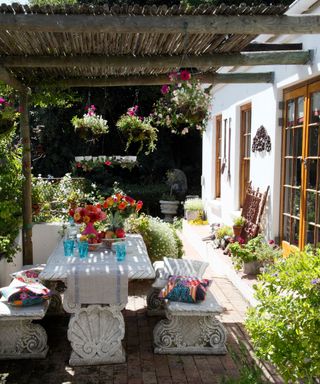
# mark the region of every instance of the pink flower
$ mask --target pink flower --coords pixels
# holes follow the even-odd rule
[[[135,116],[138,109],[138,105],[136,105],[128,109],[127,114],[127,115],[131,116]]]
[[[96,107],[93,105],[91,105],[90,108],[93,112],[94,111],[96,110]]]
[[[275,244],[275,241],[273,240],[269,240],[268,244],[269,242],[269,245],[271,245]]]
[[[176,81],[178,78],[178,74],[177,72],[173,72],[169,74],[169,77],[170,81]]]
[[[20,295],[20,299],[23,300],[27,299],[28,297],[27,293],[21,293]]]
[[[76,165],[77,168],[81,168],[82,166],[83,165],[79,162],[77,162]]]
[[[5,103],[5,99],[2,97],[0,97],[0,104],[1,104]]]
[[[190,79],[191,77],[191,75],[189,71],[185,70],[184,70],[180,72],[180,79],[184,81],[186,81]]]
[[[105,163],[103,163],[107,166],[110,166],[112,164],[111,161],[105,161]]]
[[[243,244],[245,244],[245,240],[241,237],[238,238],[238,243],[242,245]]]
[[[170,89],[169,85],[166,84],[162,86],[161,89],[161,93],[164,94],[168,94]]]

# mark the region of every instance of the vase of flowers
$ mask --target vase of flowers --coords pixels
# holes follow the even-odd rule
[[[136,143],[140,144],[137,153],[141,152],[144,147],[146,149],[145,153],[146,155],[153,151],[156,147],[157,135],[158,130],[152,126],[150,118],[145,118],[137,115],[138,108],[137,104],[133,107],[128,109],[127,113],[122,115],[117,122],[116,125],[120,131],[125,137],[127,141],[126,152],[132,143]]]
[[[104,220],[106,219],[106,215],[101,208],[102,207],[98,204],[94,205],[87,205],[83,207],[78,207],[75,209],[69,209],[69,215],[73,218],[75,223],[80,224],[84,223],[86,225],[85,229],[81,232],[83,236],[84,235],[94,234],[98,239],[99,235],[97,231],[94,226],[95,222]]]
[[[19,116],[19,114],[13,106],[12,103],[7,100],[3,97],[0,97],[0,137],[9,133],[12,129],[16,127],[16,121]]]
[[[87,107],[87,111],[81,119],[78,116],[74,116],[71,121],[75,129],[75,130],[79,132],[80,136],[88,141],[95,141],[100,136],[104,134],[108,133],[109,129],[107,120],[103,119],[102,116],[95,114],[96,108],[93,104],[89,107]]]
[[[125,237],[125,232],[123,228],[125,219],[129,217],[131,214],[139,212],[143,205],[142,201],[137,201],[133,199],[133,198],[122,193],[117,193],[113,195],[106,198],[103,204],[103,206],[108,222],[108,227],[105,233],[105,239],[117,239]]]
[[[208,118],[208,111],[210,100],[209,92],[204,90],[201,86],[200,82],[192,79],[190,72],[186,70],[178,72],[174,72],[169,75],[170,82],[162,86],[161,91],[163,97],[156,102],[152,115],[152,122],[156,125],[168,127],[172,133],[184,135],[194,130],[201,132],[205,131],[206,122]]]

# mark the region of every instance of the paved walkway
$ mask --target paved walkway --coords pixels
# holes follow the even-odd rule
[[[224,356],[201,356],[157,355],[153,354],[152,339],[152,331],[159,318],[151,318],[146,316],[145,303],[146,294],[151,282],[135,282],[130,285],[130,299],[125,312],[126,333],[124,344],[127,355],[127,362],[122,364],[71,368],[68,364],[70,353],[70,346],[66,336],[68,321],[67,317],[46,319],[41,321],[48,333],[49,354],[45,360],[16,361],[0,362],[0,384],[119,384],[202,384],[219,384],[223,377],[238,379],[239,375],[239,369],[233,360],[230,353]],[[221,318],[228,332],[228,350],[239,352],[239,342],[244,345],[247,362],[254,363],[251,345],[242,324],[248,303],[221,270],[209,267],[205,276],[213,280],[212,289],[221,304],[226,309]],[[198,259],[206,257],[196,249],[185,236],[183,240],[187,258]],[[271,367],[264,365],[263,369],[267,383],[283,383]],[[204,234],[200,230],[199,239]]]

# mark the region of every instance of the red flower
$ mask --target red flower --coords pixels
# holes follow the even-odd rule
[[[185,70],[184,70],[180,72],[180,79],[184,81],[186,81],[190,79],[191,77],[191,75],[189,71]]]
[[[74,215],[75,211],[72,209],[69,210],[69,214],[72,218]]]
[[[242,244],[240,245],[245,244],[245,240],[241,237],[239,237],[238,240],[239,244]]]
[[[139,200],[136,205],[136,210],[137,212],[142,208],[143,204],[144,203],[140,200]]]
[[[76,165],[77,168],[81,168],[82,166],[83,165],[79,162],[77,162]]]
[[[105,163],[103,163],[107,166],[109,166],[113,163],[110,161],[105,161]]]
[[[123,238],[125,237],[125,233],[124,229],[120,228],[117,228],[115,232],[117,238]]]

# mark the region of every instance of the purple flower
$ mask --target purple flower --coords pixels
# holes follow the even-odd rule
[[[320,278],[315,279],[311,280],[311,284],[316,285],[316,284],[320,284]]]
[[[167,84],[166,84],[162,86],[161,88],[161,92],[164,96],[164,94],[168,94],[170,89],[169,85]]]
[[[5,99],[2,97],[0,97],[0,104],[1,104],[5,103]]]

